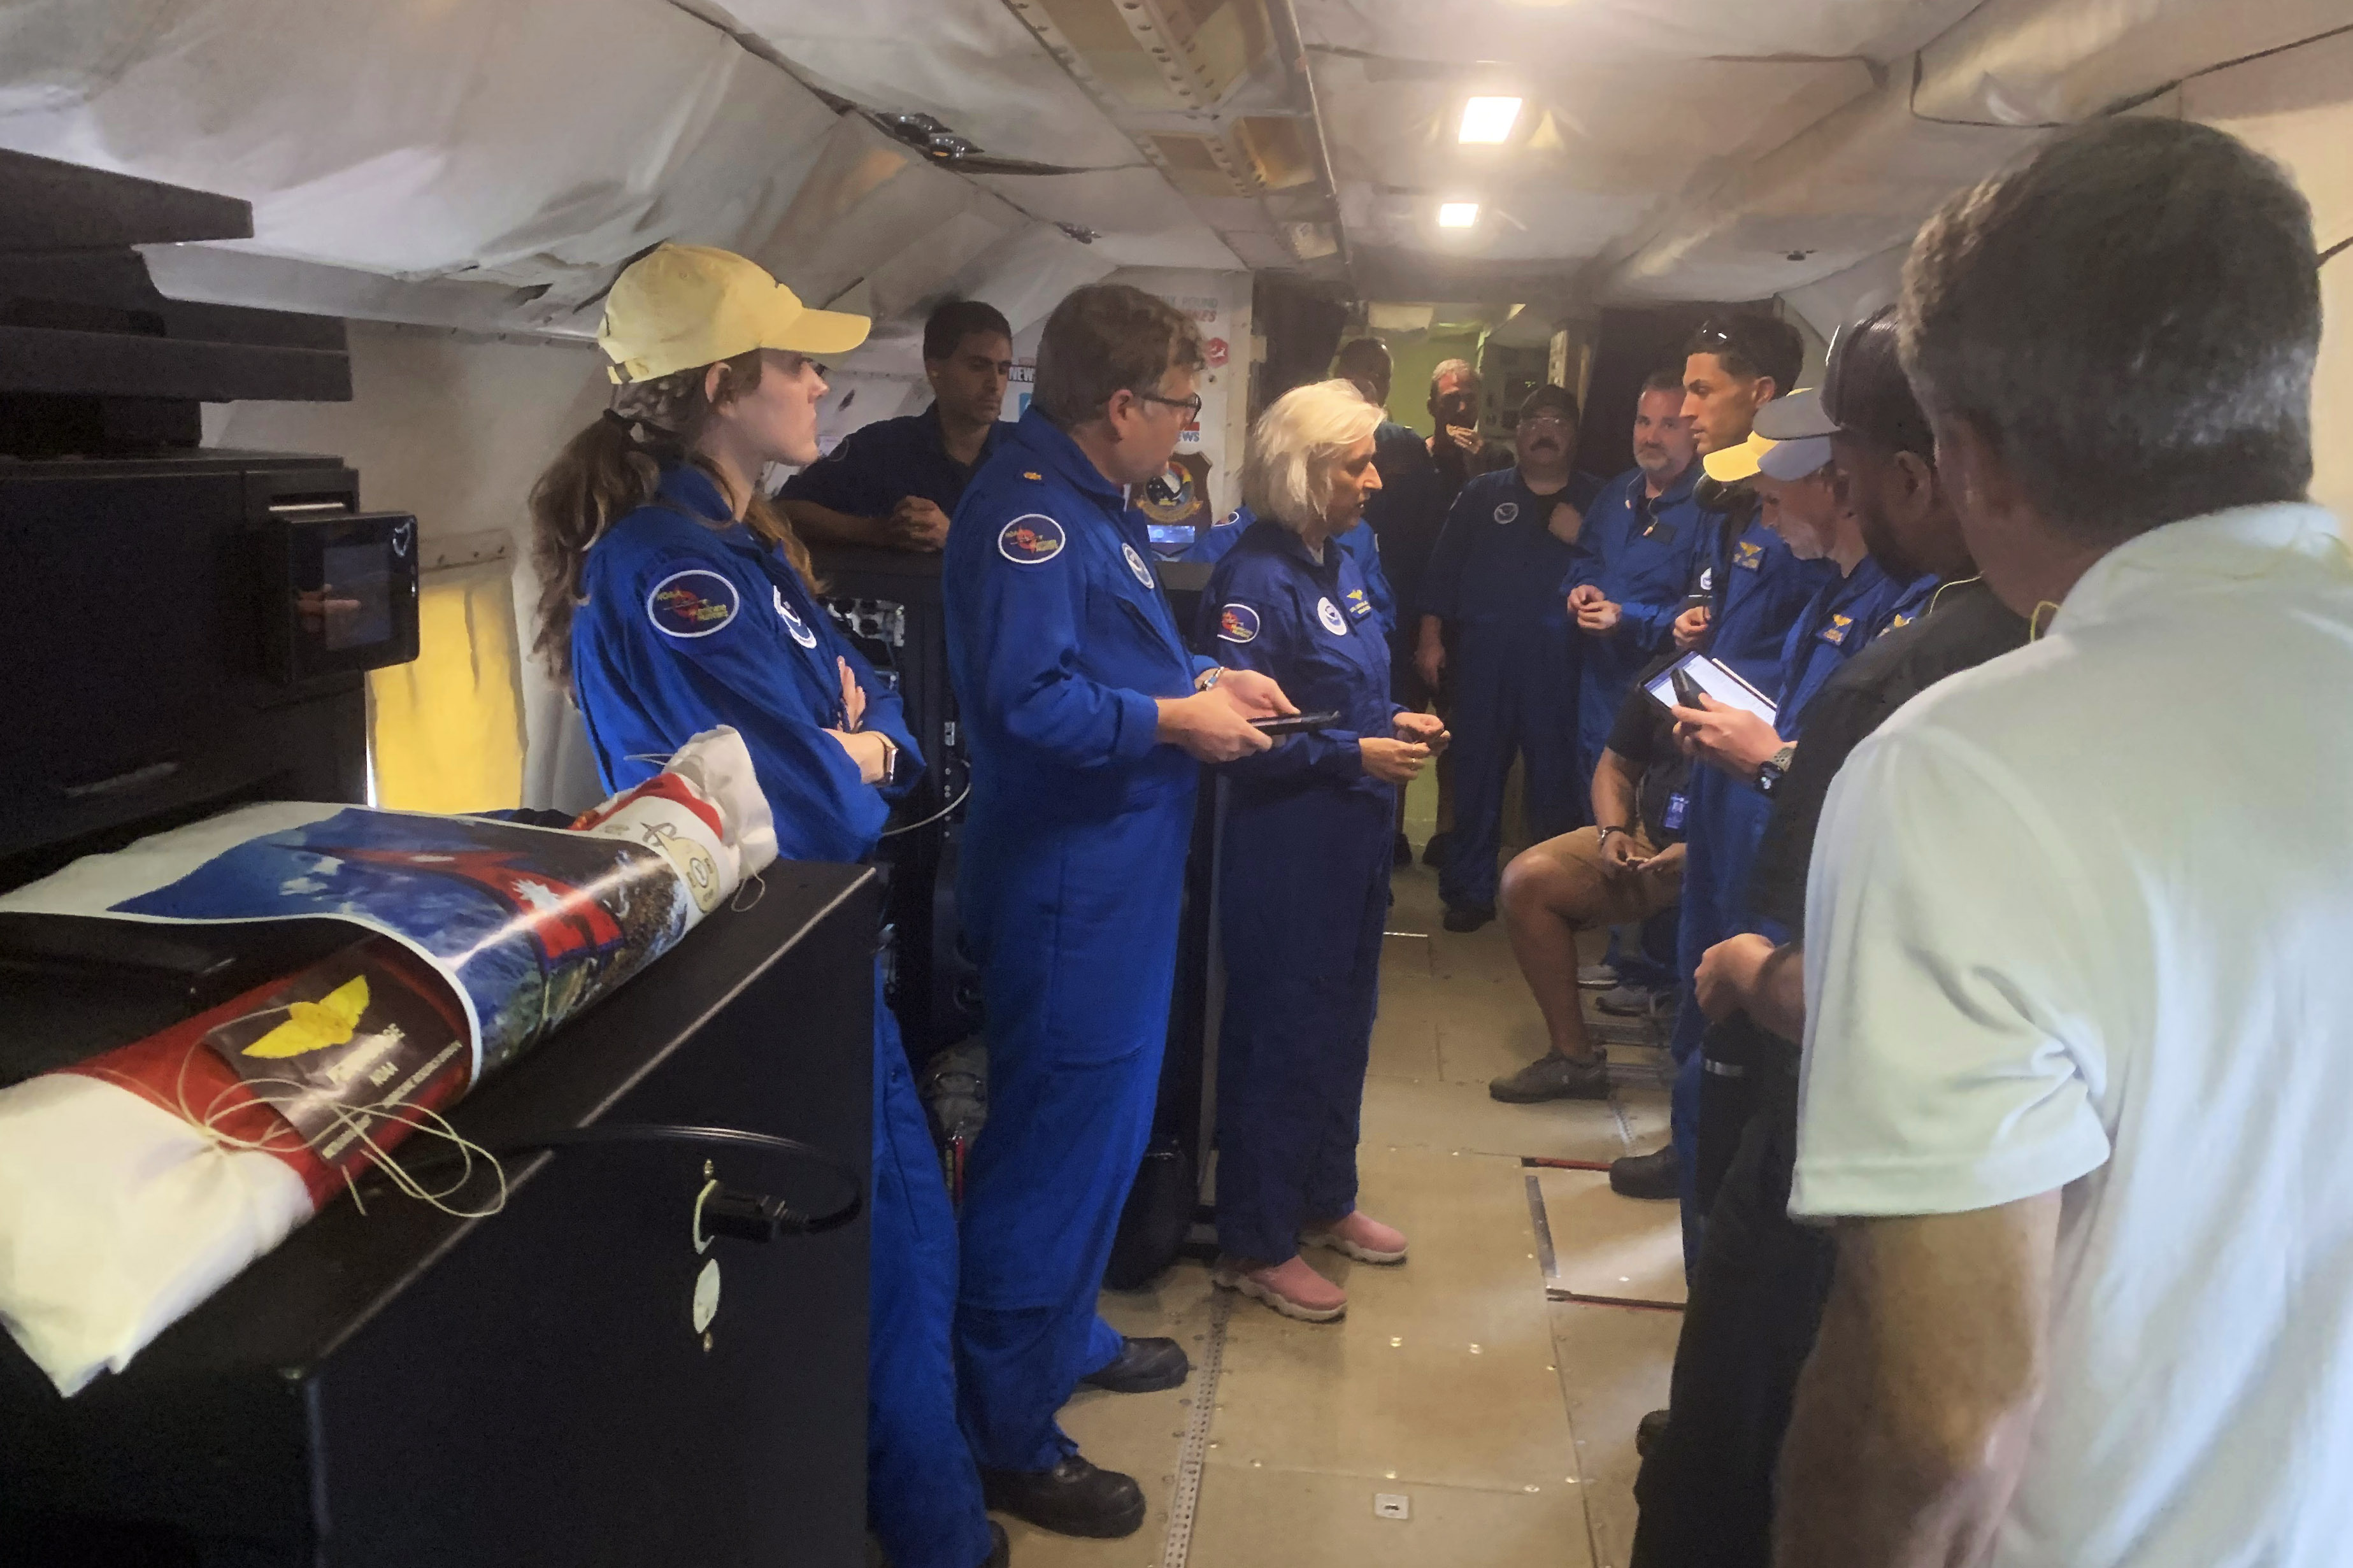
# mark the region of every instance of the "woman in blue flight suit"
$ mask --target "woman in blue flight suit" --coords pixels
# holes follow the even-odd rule
[[[1268,409],[1254,429],[1243,485],[1258,518],[1219,563],[1203,597],[1197,642],[1227,667],[1270,675],[1304,712],[1338,711],[1334,729],[1288,737],[1271,750],[1222,767],[1230,784],[1223,826],[1219,916],[1227,981],[1218,1068],[1218,1282],[1302,1321],[1329,1321],[1345,1312],[1345,1294],[1299,1256],[1303,1241],[1375,1264],[1403,1262],[1405,1236],[1356,1210],[1356,1146],[1388,907],[1396,792],[1422,767],[1443,731],[1436,716],[1406,711],[1389,699],[1389,654],[1356,557],[1338,545],[1381,483],[1372,462],[1379,412],[1346,380],[1294,388]]]
[[[1359,521],[1337,537],[1343,551],[1356,563],[1360,579],[1346,607],[1356,618],[1370,613],[1385,638],[1394,637],[1399,612],[1397,598],[1380,560],[1377,538],[1369,523]],[[1242,538],[1258,517],[1249,506],[1240,507],[1212,526],[1199,531],[1194,542],[1174,559],[1187,563],[1217,565]]]
[[[543,582],[537,649],[573,687],[608,791],[641,783],[694,733],[726,724],[742,734],[772,812],[781,856],[855,862],[871,855],[893,798],[919,780],[923,766],[892,694],[814,602],[807,554],[756,488],[764,466],[814,458],[816,404],[826,386],[808,354],[847,352],[865,337],[865,319],[807,310],[753,263],[722,251],[666,246],[628,268],[611,289],[598,342],[616,363],[614,409],[575,438],[533,489],[534,559]],[[957,1423],[950,1336],[956,1270],[955,1225],[877,967],[873,1007],[873,1170],[871,1202],[869,1520],[898,1568],[972,1568],[1008,1561],[1005,1535],[986,1515],[977,1472]]]

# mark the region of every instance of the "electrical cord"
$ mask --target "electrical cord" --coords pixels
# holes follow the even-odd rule
[[[968,778],[966,784],[955,798],[938,811],[918,821],[883,831],[879,837],[885,838],[914,831],[942,820],[949,816],[961,806],[971,792],[971,784]]]

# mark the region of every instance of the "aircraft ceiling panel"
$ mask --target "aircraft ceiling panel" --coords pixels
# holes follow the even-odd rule
[[[1744,58],[1800,59],[1859,57],[1885,64],[1913,51],[1969,13],[1980,0],[1295,0],[1303,38],[1309,47],[1345,48],[1399,62],[1445,63],[1575,61],[1596,66]]]
[[[234,248],[415,279],[455,277],[594,293],[617,262],[663,237],[741,245],[773,229],[837,119],[822,101],[708,25],[671,6],[638,0],[575,0],[537,7],[472,0],[430,7],[386,6],[365,0],[26,0],[0,12],[0,145],[243,197],[254,203],[257,237]]]
[[[818,86],[875,110],[928,113],[991,155],[1082,168],[1142,166],[1145,162],[1135,146],[1000,0],[858,0],[858,4],[811,4],[807,0],[730,0],[729,10],[745,29],[766,40]]]
[[[1056,175],[977,174],[974,180],[1027,213],[1057,224],[1069,223],[1098,232],[1092,247],[1122,265],[1234,269],[1241,263],[1186,198],[1179,195],[1155,168],[1148,167]]]

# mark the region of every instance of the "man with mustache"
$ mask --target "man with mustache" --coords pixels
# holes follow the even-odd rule
[[[1524,759],[1528,826],[1538,840],[1558,837],[1580,824],[1586,788],[1577,773],[1576,705],[1578,648],[1558,586],[1574,562],[1574,541],[1599,485],[1572,470],[1578,412],[1576,397],[1564,388],[1546,384],[1533,391],[1521,406],[1516,429],[1517,465],[1469,480],[1451,510],[1423,581],[1417,665],[1430,686],[1449,682],[1456,801],[1453,832],[1440,875],[1446,930],[1471,931],[1494,919],[1504,785],[1513,757]]]

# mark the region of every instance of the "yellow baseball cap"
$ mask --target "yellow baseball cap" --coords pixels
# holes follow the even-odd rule
[[[612,362],[607,375],[615,384],[639,382],[712,363],[763,348],[812,354],[839,354],[858,347],[867,337],[871,322],[863,316],[811,309],[754,262],[721,248],[666,244],[626,268],[608,292],[596,342]]]
[[[1758,473],[1760,458],[1777,444],[1770,439],[1752,434],[1748,439],[1737,446],[1709,452],[1702,458],[1704,470],[1709,478],[1728,484],[1749,479]]]

